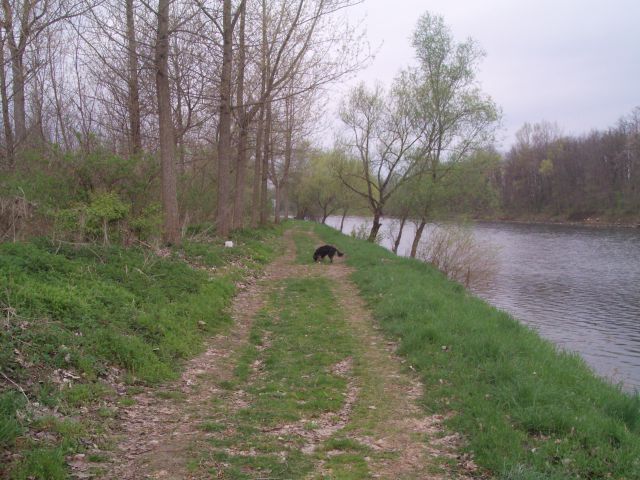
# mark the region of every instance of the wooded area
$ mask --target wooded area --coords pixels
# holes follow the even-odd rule
[[[620,119],[617,125],[605,131],[596,131],[580,136],[567,136],[562,134],[558,126],[547,122],[532,125],[526,124],[518,133],[516,143],[505,156],[500,185],[503,210],[508,214],[542,214],[564,217],[570,220],[584,220],[592,216],[627,217],[637,219],[640,212],[640,107],[636,107],[630,114]]]
[[[500,109],[479,87],[476,75],[484,53],[472,39],[457,43],[442,17],[426,13],[419,18],[411,40],[417,61],[399,73],[391,86],[360,84],[349,91],[340,104],[333,148],[316,146],[318,125],[327,118],[328,87],[346,79],[372,59],[360,31],[345,20],[344,11],[358,0],[159,0],[156,4],[131,0],[3,0],[0,30],[1,65],[0,76],[3,134],[0,138],[0,240],[14,240],[45,234],[78,243],[90,241],[131,243],[160,237],[167,244],[178,244],[190,229],[211,231],[223,238],[233,231],[294,215],[324,221],[330,214],[365,214],[375,219],[368,240],[376,239],[383,215],[417,223],[414,253],[427,222],[452,217],[584,220],[594,215],[634,220],[640,209],[640,111],[638,107],[611,129],[576,137],[562,135],[560,128],[551,123],[525,124],[507,154],[496,151],[494,136],[499,127]]]
[[[323,88],[357,70],[368,57],[358,32],[345,21],[340,13],[355,0],[265,0],[251,1],[159,0],[156,4],[131,0],[3,0],[0,43],[3,54],[0,82],[3,130],[0,161],[3,188],[0,238],[7,240],[53,231],[59,237],[72,237],[78,241],[115,238],[126,243],[133,238],[143,240],[161,232],[165,243],[177,244],[189,225],[215,221],[216,232],[224,238],[230,230],[267,222],[272,195],[278,203],[287,192],[290,165],[308,149],[306,135],[313,126]]]

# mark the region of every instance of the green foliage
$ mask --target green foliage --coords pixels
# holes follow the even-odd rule
[[[159,238],[161,235],[162,220],[163,221],[161,205],[157,203],[152,203],[143,209],[141,213],[130,220],[129,225],[138,238],[145,241],[154,238]]]
[[[377,246],[351,239],[322,226],[316,226],[317,231],[329,242],[342,244],[348,253],[347,262],[357,269],[353,277],[381,325],[390,337],[400,340],[399,351],[422,376],[426,388],[425,407],[430,412],[455,413],[447,423],[451,428],[464,434],[478,464],[504,479],[617,478],[640,478],[640,400],[637,395],[629,395],[594,375],[578,356],[558,352],[552,344],[507,315],[465,292],[460,285],[448,281],[436,270],[418,261],[397,257]]]
[[[349,161],[339,152],[334,150],[327,152],[313,152],[298,182],[294,183],[292,199],[296,203],[299,214],[320,219],[344,209],[356,209],[359,203],[351,191],[346,188],[339,178],[339,173]]]
[[[110,222],[124,218],[130,210],[130,206],[126,204],[120,199],[116,193],[112,192],[100,192],[91,195],[87,211],[91,218],[101,222]]]

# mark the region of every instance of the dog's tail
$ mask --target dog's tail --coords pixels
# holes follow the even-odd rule
[[[341,257],[345,254],[336,249],[337,254],[340,258]]]

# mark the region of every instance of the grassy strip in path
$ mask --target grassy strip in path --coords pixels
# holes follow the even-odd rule
[[[143,249],[93,246],[77,247],[40,240],[30,243],[0,244],[0,372],[0,458],[0,476],[15,479],[38,478],[53,480],[66,477],[65,456],[80,451],[113,421],[118,402],[129,402],[129,397],[116,395],[115,389],[124,387],[131,393],[133,384],[155,384],[179,376],[181,361],[200,353],[205,338],[222,329],[230,320],[225,311],[234,293],[234,282],[254,272],[275,255],[277,229],[267,229],[236,234],[236,249],[224,249],[220,243],[188,243],[165,258]]]
[[[297,256],[295,261],[299,264],[308,265],[315,263],[313,259],[313,254],[318,246],[319,246],[317,240],[309,234],[311,230],[309,225],[301,224],[294,232],[293,237],[296,247]],[[328,263],[328,259],[324,261]]]
[[[398,257],[381,247],[347,237],[325,226],[317,225],[314,230],[326,241],[345,251],[348,264],[356,268],[353,278],[385,331],[391,337],[400,341],[399,350],[423,376],[426,392],[424,406],[429,412],[453,413],[448,423],[449,427],[464,434],[477,463],[499,478],[514,480],[593,478],[640,479],[640,398],[629,395],[595,376],[578,355],[557,352],[553,345],[506,314],[467,293],[460,285],[449,281],[431,267],[415,260]]]
[[[212,462],[210,473],[224,478],[237,479],[270,478],[304,478],[313,468],[314,457],[301,452],[305,445],[304,431],[316,428],[315,422],[323,414],[338,412],[343,405],[347,384],[346,378],[333,372],[332,367],[353,354],[353,339],[349,334],[344,318],[337,310],[328,282],[323,279],[298,279],[294,278],[276,284],[268,306],[255,318],[250,337],[250,343],[240,355],[240,360],[236,370],[236,381],[221,386],[229,391],[227,397],[214,402],[210,416],[203,428],[212,434],[213,452],[204,452],[200,465]]]

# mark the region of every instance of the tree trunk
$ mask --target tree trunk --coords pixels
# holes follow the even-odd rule
[[[218,235],[224,238],[228,236],[230,228],[230,212],[232,206],[230,200],[230,173],[231,141],[231,93],[232,59],[232,45],[233,37],[231,13],[231,0],[224,0],[223,7],[223,57],[219,89],[220,95],[219,135],[218,144],[218,169],[217,216],[216,220]]]
[[[274,203],[274,223],[279,225],[280,221],[280,212],[282,197],[282,188],[279,182],[274,183],[275,188],[274,197],[275,202]]]
[[[24,16],[20,22],[20,36],[18,44],[14,35],[14,13],[11,3],[7,0],[3,0],[2,5],[4,15],[3,24],[6,34],[6,40],[10,55],[12,74],[12,94],[14,119],[14,149],[20,148],[26,137],[26,118],[25,95],[25,78],[24,65],[25,37],[29,34],[28,23],[28,18],[33,5],[24,1],[22,15]]]
[[[288,220],[290,213],[290,204],[288,194],[289,196],[288,189],[288,178],[287,180],[282,186],[282,200],[284,208],[284,215],[283,213],[284,220]]]
[[[378,235],[378,233],[382,225],[381,220],[380,222],[381,218],[382,215],[380,211],[376,211],[374,214],[372,229],[371,230],[369,236],[367,240],[368,242],[375,243],[375,241]]]
[[[398,234],[396,238],[395,239],[394,244],[392,249],[393,253],[397,254],[402,235],[404,226],[406,221],[406,216],[401,217],[401,221]]]
[[[283,202],[286,202],[286,185],[288,181],[289,171],[293,153],[293,146],[292,148],[293,139],[293,107],[290,103],[293,101],[290,97],[287,101],[286,116],[287,114],[287,124],[285,136],[285,160],[283,168],[282,177],[278,183],[277,181],[276,212],[276,223],[280,223],[280,209]]]
[[[238,140],[238,153],[236,169],[235,189],[235,193],[233,217],[233,229],[240,229],[244,227],[244,202],[246,178],[248,132],[246,126],[241,125]]]
[[[26,119],[25,96],[25,86],[23,60],[23,53],[18,51],[11,48],[13,84],[13,102],[15,134],[15,141],[18,146],[22,145],[26,138]]]
[[[422,218],[416,230],[411,249],[410,258],[416,258],[417,249],[423,233],[423,231],[426,225],[426,219]]]
[[[251,224],[252,228],[256,228],[260,219],[261,203],[261,185],[263,145],[264,119],[264,109],[262,106],[259,115],[256,133],[255,161],[254,166],[253,190],[252,199],[252,215]]]
[[[266,225],[268,217],[268,180],[271,151],[271,139],[272,117],[272,107],[270,99],[268,99],[266,107],[266,115],[264,129],[264,142],[262,163],[261,188],[260,222],[261,225]]]
[[[133,0],[126,0],[127,42],[129,76],[128,77],[128,107],[130,135],[130,142],[129,149],[131,154],[135,155],[141,152],[142,148],[141,137],[141,120],[139,94],[138,65],[137,43],[135,34],[134,11]]]
[[[8,35],[8,44],[11,57],[12,75],[12,86],[14,118],[15,134],[15,142],[19,145],[25,140],[26,134],[26,119],[25,96],[25,84],[23,58],[24,52],[19,50],[12,33]]]
[[[170,96],[170,90],[168,72],[169,35],[169,4],[170,0],[159,0],[158,9],[158,18],[156,52],[155,58],[160,144],[160,150],[162,177],[162,198],[164,221],[163,238],[166,243],[174,245],[180,244],[180,230],[177,197],[177,183],[175,163],[175,145]]]
[[[51,86],[55,104],[56,116],[65,149],[67,151],[71,149],[71,142],[68,134],[65,120],[63,114],[63,105],[58,90],[58,84],[54,68],[50,68],[50,76]],[[53,56],[50,45],[47,46],[49,56],[47,60],[53,64]]]
[[[239,130],[235,185],[235,193],[233,213],[233,229],[239,229],[244,226],[244,204],[247,155],[248,131],[248,121],[246,107],[244,104],[244,88],[245,56],[245,28],[246,4],[243,2],[240,7],[239,45],[238,54],[237,101],[236,99],[239,120],[238,125]]]
[[[5,141],[6,156],[9,167],[13,168],[15,164],[14,159],[14,140],[10,117],[9,110],[9,98],[7,89],[4,50],[4,36],[0,32],[0,58],[1,62],[0,67],[0,93],[2,108],[2,115],[4,131]]]
[[[343,232],[344,222],[348,212],[348,208],[346,208],[343,211],[342,217],[341,219],[340,230],[341,234]]]

